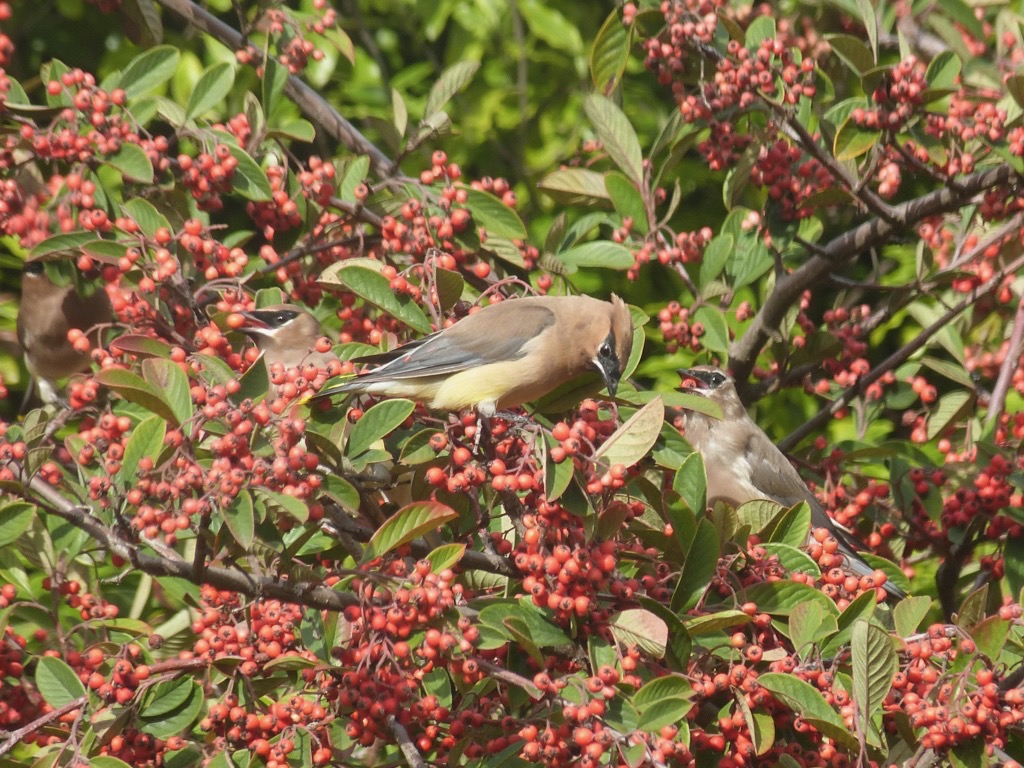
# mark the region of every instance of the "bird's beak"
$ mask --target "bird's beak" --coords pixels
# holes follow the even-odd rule
[[[681,388],[696,394],[705,394],[711,389],[709,380],[707,380],[708,372],[702,370],[688,369],[678,369],[677,372],[681,377]]]
[[[247,321],[247,325],[238,328],[237,331],[248,336],[266,336],[271,335],[273,329],[256,314],[249,312],[242,312],[240,313]]]
[[[605,384],[610,397],[615,397],[621,375],[617,368],[609,370],[605,365],[598,366],[602,378]]]

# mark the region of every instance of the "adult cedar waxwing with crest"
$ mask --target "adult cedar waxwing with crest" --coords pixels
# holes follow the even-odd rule
[[[236,330],[252,338],[261,353],[268,368],[276,364],[288,369],[309,364],[326,370],[332,364],[340,361],[330,350],[322,351],[318,348],[318,343],[323,334],[316,318],[304,308],[289,304],[278,304],[240,313],[247,323]]]
[[[110,322],[113,314],[111,303],[104,287],[100,286],[88,295],[78,292],[73,282],[62,285],[55,284],[46,273],[43,260],[27,260],[23,267],[21,284],[22,294],[16,321],[17,336],[22,348],[27,370],[33,378],[40,397],[46,404],[60,401],[55,382],[87,369],[92,361],[88,351],[78,351],[68,337],[68,332],[74,328],[89,334],[90,343],[94,346],[99,342],[99,332],[96,327]]]
[[[787,507],[806,501],[810,507],[812,527],[826,529],[838,542],[848,568],[859,576],[875,575],[875,570],[858,553],[859,546],[853,536],[834,522],[808,488],[787,458],[750,417],[738,395],[733,380],[722,370],[707,365],[679,371],[683,378],[695,381],[696,385],[685,390],[705,396],[721,408],[721,419],[691,410],[684,411],[684,437],[703,457],[706,472],[708,504],[720,500],[734,507],[754,499],[769,499]],[[906,598],[906,592],[887,580],[882,585],[888,594],[898,599]]]
[[[589,370],[599,373],[610,395],[614,396],[632,349],[633,325],[627,305],[614,294],[608,302],[585,296],[552,297],[548,296],[504,300],[477,310],[452,326],[382,354],[360,358],[357,362],[382,363],[381,368],[319,393],[323,396],[341,393],[351,393],[410,398],[427,404],[432,409],[453,412],[475,409],[485,418],[537,399]]]

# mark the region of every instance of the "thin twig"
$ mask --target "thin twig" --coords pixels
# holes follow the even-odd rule
[[[319,124],[334,138],[355,152],[369,156],[374,172],[382,177],[392,176],[396,170],[394,163],[336,110],[328,104],[324,98],[296,75],[289,75],[285,85],[285,92],[299,107],[303,113]],[[245,44],[243,36],[236,30],[190,0],[158,0],[159,4],[178,15],[189,24],[207,33],[233,50],[241,50]]]
[[[803,292],[823,280],[839,266],[853,259],[865,249],[881,245],[899,229],[908,227],[924,218],[955,210],[963,205],[971,196],[995,186],[1009,182],[1016,173],[1008,166],[1004,165],[978,172],[964,178],[960,185],[963,191],[958,193],[945,187],[894,207],[895,224],[876,217],[836,237],[825,246],[823,254],[814,256],[793,272],[779,278],[773,291],[752,321],[747,331],[732,345],[728,367],[740,381],[748,378],[758,354]]]
[[[1024,256],[1020,256],[1009,264],[990,280],[978,286],[968,293],[961,302],[952,307],[937,320],[918,334],[913,340],[892,354],[846,389],[833,401],[824,407],[813,417],[780,441],[779,446],[783,451],[789,450],[801,440],[816,430],[886,373],[893,370],[908,359],[918,350],[924,347],[932,337],[941,331],[961,313],[972,306],[982,297],[998,289],[1005,277],[1024,266]]]
[[[1014,373],[1017,369],[1024,339],[1024,294],[1019,301],[1006,356],[1001,364],[998,378],[989,399],[988,412],[986,419],[986,428],[991,427],[1002,414],[1007,393]]]

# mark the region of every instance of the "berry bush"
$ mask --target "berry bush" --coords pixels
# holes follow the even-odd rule
[[[1013,4],[671,0],[594,4],[359,1],[197,5],[188,0],[99,0],[41,8],[0,0],[0,625],[0,762],[6,766],[623,766],[1013,766],[1024,760],[1024,281],[1024,19]],[[477,307],[522,294],[612,293],[632,305],[633,354],[614,400],[584,376],[527,407],[524,420],[437,413],[409,400],[316,398],[326,383],[359,371],[358,359],[449,326]],[[678,369],[702,362],[729,368],[755,418],[791,457],[824,508],[862,539],[872,575],[852,576],[833,536],[812,526],[809,505],[707,503],[705,464],[686,441],[680,409],[701,407],[698,396],[679,390]],[[54,285],[108,293],[112,316],[97,328],[71,328],[66,342],[92,364],[68,383],[62,403],[20,405],[31,384],[14,342],[21,265],[40,260]],[[317,364],[269,365],[245,334],[246,312],[287,302],[309,310],[320,323]],[[896,603],[882,586],[890,581],[912,594]]]

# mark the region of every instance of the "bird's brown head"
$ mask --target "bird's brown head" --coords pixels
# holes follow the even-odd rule
[[[686,391],[704,396],[718,404],[722,411],[724,419],[740,418],[746,412],[736,390],[734,381],[724,370],[711,366],[698,366],[688,369],[681,369],[679,372],[682,377],[682,388]]]
[[[631,354],[633,339],[633,322],[627,305],[616,295],[612,293],[611,300],[607,303],[608,311],[607,333],[604,326],[600,330],[601,335],[590,361],[594,368],[600,373],[610,395],[614,397],[621,377]]]
[[[306,310],[299,306],[288,304],[279,304],[265,307],[259,309],[240,313],[248,321],[237,330],[253,338],[257,345],[262,347],[261,341],[272,340],[277,344],[306,348],[321,335],[318,321]]]

